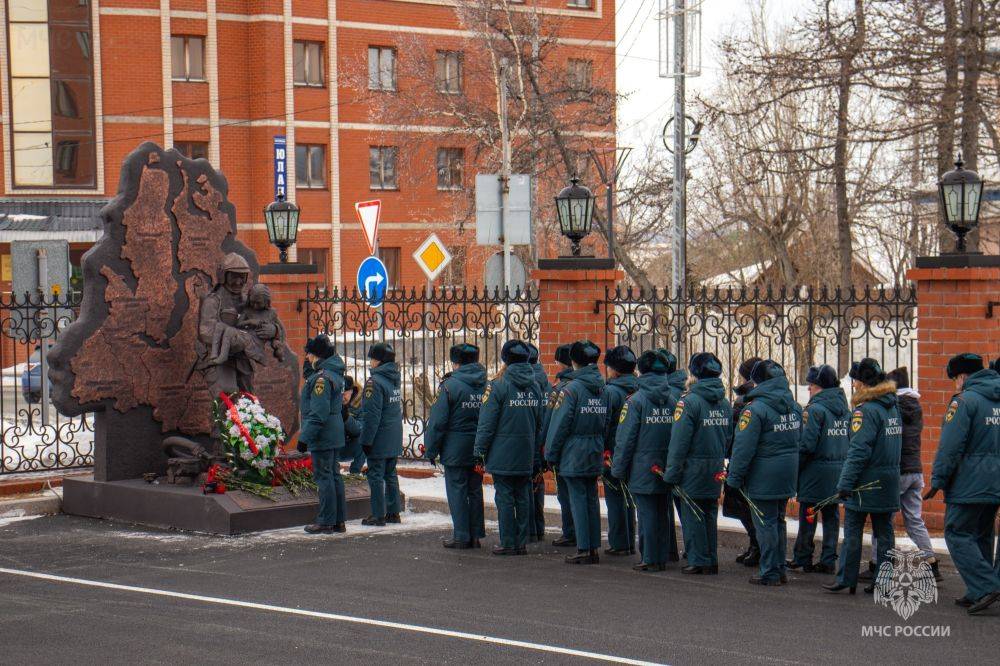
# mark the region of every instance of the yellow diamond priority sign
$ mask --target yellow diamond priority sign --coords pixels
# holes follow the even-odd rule
[[[452,257],[449,251],[436,235],[432,233],[417,249],[413,254],[414,259],[430,281],[435,280],[438,276],[451,261]]]

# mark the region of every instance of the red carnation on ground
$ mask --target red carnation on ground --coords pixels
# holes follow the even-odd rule
[[[215,487],[215,490],[216,494],[222,494],[226,493],[226,486],[223,482],[218,482]]]
[[[726,480],[728,475],[726,471],[720,471],[715,474],[714,477],[715,482],[722,483]]]
[[[651,466],[650,471],[655,474],[659,476],[663,476],[663,470],[661,466],[655,464]]]

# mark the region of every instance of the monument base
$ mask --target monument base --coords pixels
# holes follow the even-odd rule
[[[63,512],[67,514],[119,521],[154,527],[224,535],[230,535],[307,525],[315,519],[318,508],[318,498],[314,492],[302,492],[296,497],[284,488],[275,488],[274,501],[239,491],[230,491],[223,494],[203,494],[199,485],[152,483],[139,479],[115,481],[95,481],[92,477],[66,478],[63,484]],[[370,514],[368,483],[345,480],[346,520],[362,519]]]

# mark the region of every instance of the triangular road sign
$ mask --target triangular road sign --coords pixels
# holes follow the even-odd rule
[[[376,246],[381,204],[380,200],[369,200],[355,203],[355,210],[371,254],[375,254],[375,250]]]

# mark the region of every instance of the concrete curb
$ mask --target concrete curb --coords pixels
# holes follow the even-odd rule
[[[418,513],[424,513],[431,512],[449,514],[449,509],[446,499],[428,496],[409,496],[406,502],[408,510]],[[741,549],[747,546],[747,536],[743,530],[726,525],[719,525],[718,532],[718,546]],[[545,511],[546,529],[560,528],[561,524],[561,515],[559,509],[547,507]],[[949,552],[935,552],[940,567],[955,572]],[[494,503],[486,502],[483,507],[486,520],[497,520],[497,511]],[[606,516],[601,516],[602,530],[606,532],[608,527]],[[795,539],[795,534],[789,534],[789,555]],[[820,539],[816,539],[817,553],[820,545]],[[555,498],[551,496],[551,502],[555,504]],[[679,520],[678,522],[678,534],[680,533]],[[867,545],[864,552],[868,552],[869,548]]]
[[[54,492],[47,491],[33,496],[0,500],[0,520],[4,519],[57,514],[61,512],[62,498]]]

